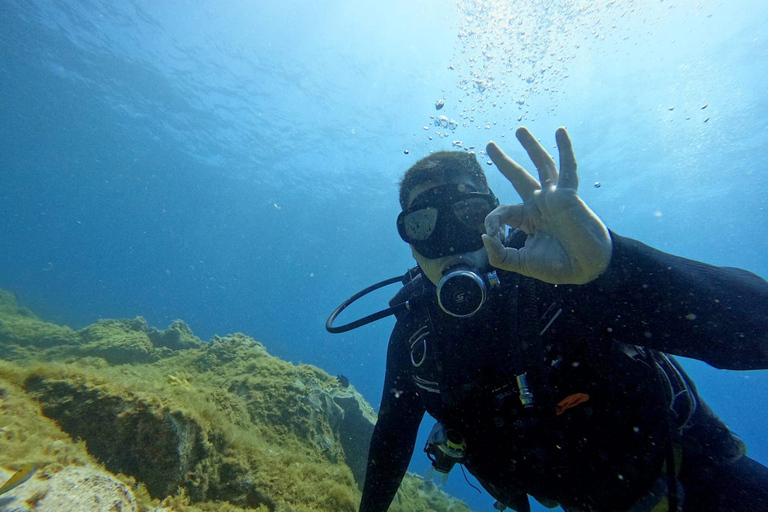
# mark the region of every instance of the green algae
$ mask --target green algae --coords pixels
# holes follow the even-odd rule
[[[30,310],[18,306],[14,296],[9,292],[0,289],[0,340],[4,340],[7,350],[14,348],[23,358],[25,352],[17,350],[23,347],[33,346],[38,349],[76,344],[78,339],[76,333],[70,328],[40,321]],[[11,353],[0,352],[3,359],[8,359]]]
[[[262,344],[243,334],[215,337],[209,342],[201,342],[181,320],[164,331],[150,327],[142,317],[130,320],[102,320],[79,331],[45,322],[17,304],[12,295],[0,289],[0,438],[3,442],[0,465],[12,468],[31,461],[52,470],[65,465],[100,464],[129,483],[145,510],[214,511],[307,512],[323,511],[354,512],[357,508],[373,411],[352,388],[341,389],[336,379],[312,365],[295,365],[271,356]],[[407,475],[391,511],[466,512],[470,509],[413,475]]]
[[[57,423],[43,415],[39,404],[24,392],[19,385],[24,373],[16,366],[0,360],[0,446],[0,465],[16,469],[27,463],[34,463],[41,466],[52,465],[81,465],[96,462],[87,452],[85,442],[75,441],[60,429]]]

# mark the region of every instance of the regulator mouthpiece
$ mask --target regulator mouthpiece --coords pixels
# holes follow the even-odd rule
[[[494,287],[499,285],[499,278],[494,270],[483,276],[472,270],[467,265],[447,269],[437,286],[437,297],[439,306],[445,313],[458,318],[462,318],[472,316],[481,309],[487,299],[489,286]]]

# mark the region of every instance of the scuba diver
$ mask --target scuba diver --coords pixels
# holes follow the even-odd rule
[[[745,448],[700,397],[692,381],[671,354],[698,359],[718,368],[740,370],[768,369],[768,283],[750,272],[700,263],[664,253],[610,231],[577,195],[578,179],[572,144],[564,127],[556,130],[560,169],[527,129],[520,128],[516,135],[538,170],[538,181],[491,141],[487,153],[522,198],[522,204],[499,205],[474,154],[450,150],[424,157],[406,172],[400,184],[399,236],[410,246],[418,267],[404,275],[367,289],[342,304],[327,321],[330,332],[346,331],[392,313],[398,318],[389,342],[381,407],[370,445],[360,512],[384,512],[389,508],[412,457],[420,424],[425,412],[437,420],[425,448],[436,472],[446,474],[457,463],[469,470],[496,501],[496,510],[530,511],[529,495],[548,508],[562,507],[565,512],[724,512],[768,509],[768,468],[747,457]],[[374,288],[400,281],[404,283],[387,310],[340,327],[332,323],[344,307]]]

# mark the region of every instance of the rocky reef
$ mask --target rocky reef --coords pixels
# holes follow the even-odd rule
[[[34,464],[39,469],[32,478],[0,497],[0,511],[170,511],[354,512],[359,501],[368,445],[376,413],[352,387],[342,387],[336,378],[311,365],[295,365],[270,355],[262,344],[240,333],[201,342],[181,320],[162,331],[151,327],[141,318],[129,320],[102,320],[79,331],[42,321],[18,304],[11,293],[0,291],[0,482],[4,482],[24,465]],[[397,512],[469,512],[468,507],[415,476],[408,474],[390,511]]]

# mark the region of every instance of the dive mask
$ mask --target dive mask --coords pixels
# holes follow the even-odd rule
[[[397,226],[400,237],[415,248],[417,252],[429,259],[435,259],[447,256],[473,252],[483,247],[482,236],[486,216],[499,205],[498,199],[491,193],[469,192],[462,190],[464,185],[449,184],[432,188],[419,195],[410,207],[400,213],[397,219]]]

